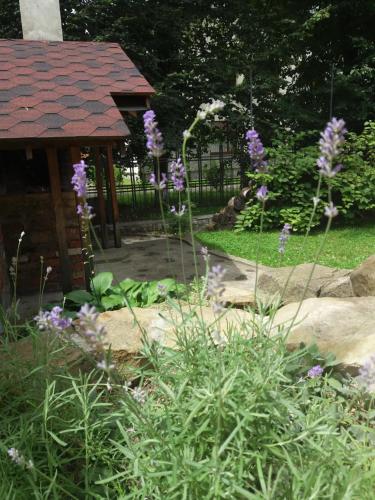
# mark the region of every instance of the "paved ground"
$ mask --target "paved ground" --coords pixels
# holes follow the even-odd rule
[[[118,281],[128,278],[139,280],[156,280],[171,277],[182,283],[190,283],[195,277],[194,255],[192,245],[187,242],[182,242],[182,248],[179,239],[168,238],[148,235],[149,236],[129,236],[122,239],[123,246],[119,248],[110,248],[101,253],[97,249],[96,254],[96,272],[111,271]],[[250,280],[253,284],[255,271],[254,264],[243,259],[232,259],[228,256],[216,254],[210,254],[210,265],[221,264],[226,270],[225,281],[236,280],[241,281]],[[33,317],[38,311],[39,295],[27,295],[21,298],[19,310],[20,315],[25,318]],[[205,272],[205,263],[200,253],[200,244],[197,242],[197,259],[199,276],[203,276]],[[46,293],[44,297],[44,303],[63,300],[62,293]],[[167,248],[167,241],[169,250],[169,258]]]
[[[180,240],[154,236],[136,236],[123,239],[123,246],[119,249],[112,248],[105,251],[104,255],[96,254],[96,271],[110,270],[119,281],[128,278],[139,280],[154,280],[172,277],[181,282],[191,282],[195,277],[194,254],[191,244],[182,241],[182,249]],[[226,269],[225,280],[247,280],[254,272],[254,266],[249,262],[248,264],[219,255],[210,255],[210,265],[220,264]],[[200,253],[200,246],[198,242],[196,250],[199,276],[205,275],[205,263]]]

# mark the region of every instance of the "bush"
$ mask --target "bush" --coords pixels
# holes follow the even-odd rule
[[[315,349],[288,352],[281,337],[270,338],[261,331],[248,340],[234,333],[225,348],[212,346],[203,327],[200,336],[193,338],[186,332],[180,332],[181,350],[172,351],[155,344],[145,347],[143,362],[137,377],[125,391],[120,380],[110,393],[96,369],[86,375],[69,373],[65,365],[52,362],[58,355],[62,360],[65,352],[52,344],[43,362],[39,333],[31,332],[37,344],[35,366],[24,366],[17,357],[0,366],[1,421],[0,438],[0,498],[115,498],[153,499],[176,498],[370,498],[375,487],[373,455],[374,433],[367,425],[366,402],[360,392],[351,385],[351,381],[332,375],[332,360],[324,360]],[[34,469],[28,470],[13,463],[7,455],[7,449],[16,447],[28,459],[33,459]],[[307,370],[318,362],[325,367],[325,376],[313,379],[306,377]],[[243,325],[243,334],[250,327]]]
[[[318,146],[305,145],[318,137],[318,132],[309,132],[280,138],[273,142],[273,146],[267,150],[270,163],[270,173],[267,177],[267,183],[271,195],[267,205],[268,217],[265,228],[278,228],[286,222],[290,223],[294,230],[302,231],[307,228],[310,218],[312,207],[312,201],[318,181],[318,171],[316,165],[316,161],[319,155]],[[344,166],[343,170],[331,181],[332,187],[333,200],[338,209],[341,222],[350,222],[368,217],[372,214],[375,207],[375,192],[373,188],[375,181],[375,122],[367,122],[361,134],[352,133],[348,135],[341,161]],[[237,219],[236,230],[258,228],[260,210],[255,209],[253,200]],[[321,204],[311,227],[319,225],[323,209]],[[259,174],[250,173],[249,178],[260,185],[262,179]],[[323,182],[322,187],[321,198],[326,199],[327,189]]]

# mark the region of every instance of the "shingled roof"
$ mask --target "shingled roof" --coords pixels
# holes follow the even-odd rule
[[[147,96],[154,93],[153,89],[137,69],[118,44],[112,43],[80,42],[54,42],[19,40],[0,40],[0,140],[91,138],[119,138],[128,135],[129,131],[113,99],[113,95]]]

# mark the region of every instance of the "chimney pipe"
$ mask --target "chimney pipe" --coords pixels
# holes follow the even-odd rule
[[[23,38],[27,40],[63,41],[63,39],[59,0],[20,0],[20,4]]]

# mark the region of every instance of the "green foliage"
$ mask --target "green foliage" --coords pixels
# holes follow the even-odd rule
[[[280,337],[272,338],[260,332],[245,339],[232,332],[231,341],[223,348],[214,347],[208,340],[205,329],[195,338],[181,327],[181,348],[174,351],[153,344],[145,347],[141,357],[142,367],[136,369],[137,380],[128,381],[127,392],[123,388],[124,380],[113,374],[113,390],[108,392],[105,380],[95,368],[89,374],[71,373],[66,364],[69,348],[52,343],[46,348],[38,331],[30,331],[35,348],[33,358],[23,362],[15,350],[0,367],[0,498],[129,498],[136,499],[195,498],[271,498],[277,500],[304,498],[372,498],[375,485],[373,450],[375,435],[370,423],[373,413],[370,401],[353,383],[333,371],[334,360],[322,357],[314,347],[289,353]],[[26,460],[33,460],[34,468],[28,471],[12,462],[6,452],[11,447],[16,447]],[[309,368],[318,363],[325,368],[325,376],[315,379],[306,377]],[[135,400],[136,389],[144,391],[144,403]],[[244,324],[243,333],[250,327]]]
[[[216,161],[212,161],[209,165],[204,165],[203,168],[204,173],[207,180],[210,186],[217,188],[220,186],[221,180],[220,164]]]
[[[184,285],[177,284],[175,280],[170,278],[157,281],[149,281],[143,282],[130,279],[126,279],[122,281],[117,285],[112,285],[113,279],[112,273],[108,272],[103,272],[96,275],[92,280],[90,285],[91,293],[84,290],[77,290],[70,292],[65,295],[65,309],[68,311],[76,311],[83,305],[87,303],[96,307],[97,311],[103,311],[117,309],[128,306],[131,307],[147,307],[155,303],[164,301],[167,296],[174,297],[183,293],[185,289]]]
[[[281,137],[275,140],[272,148],[268,148],[268,153],[270,164],[270,173],[267,177],[266,183],[270,192],[270,198],[266,204],[265,228],[280,227],[285,223],[291,224],[294,231],[304,231],[308,226],[312,211],[312,198],[315,194],[318,178],[318,170],[316,166],[316,161],[319,155],[318,147],[304,144],[311,142],[311,138],[318,138],[318,132],[309,132]],[[375,182],[375,157],[374,153],[375,133],[375,122],[366,122],[362,133],[358,134],[352,133],[348,135],[344,151],[340,160],[344,166],[342,171],[331,181],[333,201],[339,210],[339,220],[344,223],[361,220],[369,217],[375,208],[375,193],[372,187]],[[255,201],[251,201],[248,206],[237,219],[236,230],[255,229],[259,228],[260,210],[259,204]],[[323,203],[319,203],[312,227],[319,225],[323,211]],[[259,185],[263,182],[263,175],[251,173],[247,176]],[[323,179],[321,194],[321,199],[325,200],[327,196],[327,186]]]

